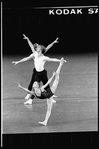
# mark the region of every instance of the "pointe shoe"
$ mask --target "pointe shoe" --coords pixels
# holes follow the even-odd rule
[[[30,94],[27,94],[25,98],[27,100],[29,98]]]
[[[44,122],[39,122],[39,124],[45,125],[46,127],[47,123],[48,122],[42,121]]]
[[[25,106],[27,104],[31,105],[33,101],[34,100],[30,99],[25,102],[24,101]]]

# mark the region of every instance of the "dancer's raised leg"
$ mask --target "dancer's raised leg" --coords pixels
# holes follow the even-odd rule
[[[64,62],[66,62],[62,57],[59,65],[56,71],[55,79],[51,87],[52,92],[55,93],[56,90],[59,82],[59,77],[61,69],[62,66]]]

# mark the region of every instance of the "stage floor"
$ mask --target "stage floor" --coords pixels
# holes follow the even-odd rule
[[[19,60],[25,56],[15,57],[3,57],[3,91],[2,108],[2,112],[3,118],[2,116],[3,126],[3,134],[22,133],[29,133],[62,132],[66,132],[97,131],[98,129],[98,91],[98,67],[98,56],[89,54],[90,55],[82,55],[78,56],[74,55],[70,56],[62,55],[67,61],[62,67],[60,75],[60,79],[56,94],[59,98],[56,98],[56,103],[53,104],[51,116],[50,117],[47,126],[40,125],[38,122],[44,120],[46,112],[47,105],[46,104],[46,100],[41,100],[35,98],[32,105],[25,105],[23,104],[25,100],[26,92],[19,88],[17,86],[16,82],[19,82],[22,86],[27,87],[29,83],[34,65],[32,60],[16,65],[16,66],[10,62]],[[48,77],[51,77],[53,71],[57,69],[59,63],[52,62],[48,62],[45,64],[45,68],[48,72]],[[61,55],[50,55],[50,57],[61,58]]]

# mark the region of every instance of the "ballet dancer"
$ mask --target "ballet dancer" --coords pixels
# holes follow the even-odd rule
[[[34,95],[36,97],[40,99],[47,99],[47,110],[45,118],[45,120],[41,122],[38,122],[43,125],[47,125],[47,123],[51,114],[52,106],[53,96],[57,88],[59,81],[59,77],[61,68],[64,62],[66,62],[66,59],[65,61],[62,57],[59,65],[56,71],[57,72],[54,72],[51,78],[50,78],[46,84],[41,87],[40,88],[39,82],[35,81],[33,84],[33,87],[31,91],[30,91],[26,88],[22,87],[18,82],[18,87],[19,87],[26,91],[30,93],[30,95]],[[51,87],[51,92],[47,92],[45,89],[48,84],[50,84],[54,77],[55,75],[55,78],[53,83]]]
[[[37,52],[37,47],[40,46],[36,43],[33,45],[31,41],[29,39],[25,34],[23,34],[24,38],[22,39],[26,39],[33,53],[35,53],[36,50]],[[43,45],[40,45],[42,49],[42,54],[44,54],[56,43],[58,43],[58,39],[60,38],[56,38],[56,40],[54,41],[45,48]],[[29,84],[28,89],[31,90],[32,88],[33,82],[36,80],[34,80],[36,73],[35,69],[33,69],[33,72],[31,80]],[[39,81],[42,81],[43,85],[44,84],[48,81],[47,72],[45,69],[45,73],[42,73],[42,80]],[[26,94],[28,95],[24,98],[27,99],[29,98],[29,94]],[[26,104],[30,103],[28,102],[28,101],[24,103]],[[50,87],[48,86],[47,86],[46,89]],[[54,99],[53,102],[56,102]],[[56,96],[54,95],[54,97],[58,97]],[[44,81],[43,79],[44,77]],[[33,99],[33,96],[32,97]],[[31,103],[31,100],[30,101]]]
[[[47,72],[44,68],[44,65],[46,61],[49,61],[60,62],[60,60],[55,58],[50,58],[46,56],[44,56],[45,51],[48,51],[49,47],[50,49],[53,44],[58,42],[58,40],[57,42],[58,38],[52,43],[45,48],[41,45],[37,44],[36,43],[34,47],[33,45],[28,38],[28,36],[27,38],[24,34],[24,38],[27,39],[29,44],[31,48],[33,53],[29,56],[20,60],[21,61],[13,61],[11,62],[15,64],[15,65],[19,63],[24,62],[30,59],[33,59],[34,61],[34,67],[32,77],[30,83],[28,87],[28,91],[29,90],[31,91],[33,83],[35,82],[33,81],[38,81],[38,82],[42,81],[44,85],[45,83],[46,85],[47,80],[48,82]],[[26,100],[27,98],[27,101],[23,103],[26,104],[32,104],[32,100],[33,101],[32,99],[34,98],[34,95],[31,96],[31,98],[29,98],[30,96],[29,92],[25,98]],[[50,90],[49,84],[45,89],[45,90],[49,89]],[[54,99],[53,102],[56,102]],[[54,97],[58,97],[56,96],[54,95]]]

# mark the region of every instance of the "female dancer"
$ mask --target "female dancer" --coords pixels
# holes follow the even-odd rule
[[[62,57],[59,65],[56,71],[57,72],[54,72],[52,76],[48,81],[46,84],[41,87],[40,87],[38,82],[35,81],[33,85],[33,89],[30,91],[26,88],[22,87],[19,83],[18,86],[19,87],[30,93],[32,96],[32,94],[36,97],[42,99],[47,99],[47,110],[45,118],[46,119],[42,122],[38,122],[43,125],[47,125],[48,120],[51,114],[52,106],[53,96],[57,88],[59,81],[59,77],[61,68],[64,62],[66,62],[66,59],[65,61]],[[55,79],[51,87],[51,93],[50,90],[46,91],[45,89],[47,85],[51,83],[51,82],[55,75]]]

